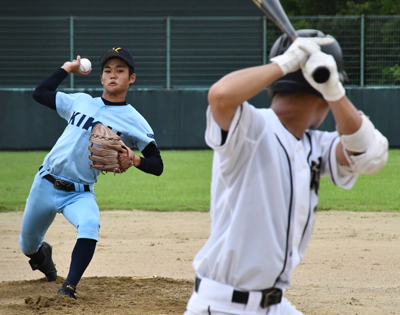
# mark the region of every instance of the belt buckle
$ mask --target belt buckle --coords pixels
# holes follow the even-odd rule
[[[269,289],[265,291],[263,292],[263,296],[260,305],[262,308],[266,308],[269,306],[277,304],[281,302],[282,294],[282,293],[281,289],[277,288],[272,288],[274,289]],[[273,298],[273,299],[271,302],[270,300]]]
[[[63,180],[56,179],[54,183],[55,190],[56,189],[61,190],[70,191],[74,190],[74,184]]]

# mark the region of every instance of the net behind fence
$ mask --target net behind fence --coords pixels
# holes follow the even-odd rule
[[[123,47],[131,51],[135,57],[137,80],[131,88],[207,88],[222,76],[234,70],[258,65],[268,62],[268,54],[274,42],[282,33],[272,22],[263,17],[158,17],[150,18],[71,17],[0,17],[0,31],[3,44],[0,48],[0,66],[5,74],[0,79],[0,89],[30,89],[35,87],[40,81],[67,61],[75,58],[78,54],[91,60],[93,64],[93,72],[88,76],[71,76],[63,82],[60,88],[101,88],[99,58],[103,52],[117,46]],[[304,17],[299,16],[289,18],[296,29],[317,29],[335,37],[341,45],[344,57],[344,67],[349,77],[348,86],[400,86],[400,16],[380,16]]]

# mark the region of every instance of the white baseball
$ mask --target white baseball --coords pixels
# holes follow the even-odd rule
[[[86,58],[82,58],[80,61],[80,68],[79,66],[80,71],[84,73],[89,71],[90,70],[92,65],[91,64],[90,60]]]

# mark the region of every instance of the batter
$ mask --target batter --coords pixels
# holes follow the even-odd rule
[[[386,138],[377,130],[366,116],[358,111],[347,98],[342,83],[346,75],[341,67],[342,56],[339,44],[333,38],[315,30],[298,31],[301,37],[293,43],[285,36],[280,37],[271,50],[271,63],[230,73],[212,86],[208,94],[209,106],[207,112],[206,142],[214,151],[211,191],[211,234],[205,245],[195,257],[193,263],[196,274],[194,291],[187,305],[186,315],[254,314],[285,315],[302,315],[284,296],[284,291],[290,286],[293,269],[299,265],[311,236],[317,209],[320,176],[328,176],[333,184],[348,190],[355,184],[358,174],[371,174],[380,170],[386,163],[388,146]],[[271,107],[258,109],[246,102],[268,86],[272,102]],[[329,81],[324,84],[317,84],[312,77],[313,70],[320,65],[326,66],[332,72]],[[331,109],[338,129],[334,133],[316,130]],[[334,55],[322,53],[320,47]]]
[[[58,272],[52,259],[52,246],[43,240],[48,229],[58,213],[62,213],[67,220],[77,228],[77,241],[72,253],[70,268],[66,280],[57,293],[76,299],[76,287],[94,254],[97,241],[99,241],[100,215],[94,191],[94,186],[100,171],[90,167],[91,163],[88,147],[91,130],[98,122],[110,128],[119,135],[125,144],[131,148],[137,147],[145,157],[134,156],[134,166],[144,172],[160,176],[163,171],[163,162],[151,127],[142,115],[131,105],[127,103],[125,99],[129,88],[136,78],[134,71],[134,60],[130,52],[121,48],[115,48],[104,53],[100,60],[101,70],[101,82],[104,87],[102,97],[93,97],[84,93],[67,94],[56,90],[60,83],[71,73],[86,75],[92,71],[82,73],[79,69],[81,56],[71,62],[65,62],[63,66],[40,83],[32,93],[33,98],[38,102],[56,111],[68,123],[63,133],[38,169],[26,203],[19,240],[22,252],[30,258],[29,263],[33,270],[38,270],[45,274],[47,281],[56,281]]]

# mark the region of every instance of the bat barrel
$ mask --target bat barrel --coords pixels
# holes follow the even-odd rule
[[[294,28],[290,22],[279,0],[252,0],[260,9],[260,10],[264,12],[268,18],[272,21],[293,41],[297,38],[297,34]],[[321,66],[316,69],[313,74],[313,77],[316,82],[320,84],[326,82],[329,78],[330,74],[329,70],[325,67]]]

